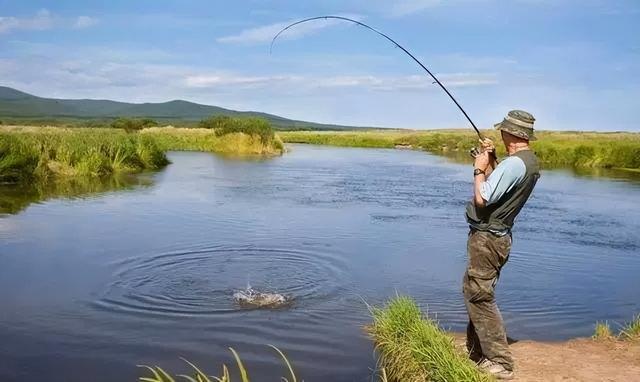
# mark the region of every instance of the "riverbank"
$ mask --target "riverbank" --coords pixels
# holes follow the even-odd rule
[[[370,307],[373,323],[365,329],[374,342],[378,359],[375,379],[384,382],[491,382],[496,380],[491,376],[481,371],[467,357],[465,345],[465,334],[447,332],[440,328],[437,322],[423,315],[415,302],[410,297],[395,297],[383,308]],[[632,333],[627,330],[639,324],[639,316],[616,338],[612,336],[574,339],[562,342],[519,341],[510,339],[510,346],[516,365],[514,382],[563,381],[572,382],[635,381],[640,372],[640,334],[637,330]],[[169,373],[159,366],[144,366],[140,381],[168,382],[173,380]],[[185,360],[191,370],[186,373],[203,381],[212,381],[204,372],[209,365],[195,365]],[[231,348],[237,368],[248,382],[251,371],[246,369],[238,354]],[[280,350],[272,346],[283,359],[292,382],[297,379],[294,367]],[[220,381],[231,381],[225,364]]]
[[[537,133],[538,140],[531,143],[544,166],[551,167],[606,168],[640,171],[640,133],[630,133],[562,132],[542,131]],[[421,150],[443,155],[461,154],[465,155],[470,148],[478,145],[477,137],[473,131],[467,130],[392,130],[386,131],[372,130],[370,131],[321,132],[301,131],[279,132],[280,137],[287,143],[302,143],[351,147],[382,148],[399,148]],[[500,138],[496,130],[490,130],[482,132],[498,143]],[[497,143],[498,155],[505,155],[504,147]]]
[[[479,371],[467,357],[465,346],[465,334],[449,333],[441,329],[437,322],[423,315],[417,304],[409,297],[397,297],[381,308],[371,308],[374,322],[367,330],[375,345],[379,358],[380,373],[382,382],[419,381],[485,382],[493,379]],[[580,338],[562,342],[519,341],[510,339],[510,347],[516,363],[516,381],[524,382],[545,381],[631,381],[640,374],[640,316],[636,316],[616,337],[609,332],[605,335],[597,331],[593,338]]]
[[[127,131],[120,129],[96,128],[66,128],[23,126],[1,126],[0,131],[0,182],[19,182],[35,178],[41,179],[82,176],[100,177],[120,173],[129,173],[162,168],[169,163],[165,155],[167,150],[184,150],[212,152],[228,155],[256,155],[265,156],[282,154],[284,148],[282,142],[275,136],[265,137],[258,134],[248,134],[241,132],[218,134],[215,129],[180,129],[169,127],[160,127],[149,128],[138,131]]]

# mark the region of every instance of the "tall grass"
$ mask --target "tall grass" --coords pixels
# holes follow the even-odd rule
[[[453,338],[441,329],[436,322],[423,315],[415,302],[407,297],[395,297],[384,308],[372,308],[373,324],[368,329],[369,333],[375,344],[376,349],[379,355],[379,364],[383,371],[383,379],[392,382],[415,382],[432,381],[483,382],[492,381],[492,377],[479,371],[473,362],[469,360],[466,354],[455,346]]]
[[[539,139],[531,144],[543,164],[547,167],[565,166],[591,168],[620,168],[640,171],[640,133],[600,133],[578,132],[558,132],[542,131],[537,134]],[[393,148],[398,145],[409,145],[416,149],[437,153],[464,152],[478,144],[477,137],[473,131],[461,130],[434,130],[424,131],[392,130],[386,131],[375,130],[371,131],[323,132],[294,131],[278,133],[285,142],[357,147]],[[495,141],[499,155],[505,155],[505,149],[500,143],[499,132],[492,130],[483,133]]]
[[[0,182],[18,182],[36,178],[48,178],[56,176],[102,176],[122,172],[130,172],[163,167],[169,163],[164,153],[168,150],[181,150],[206,151],[230,155],[275,155],[283,153],[284,145],[268,125],[260,125],[261,132],[253,133],[233,130],[221,130],[170,128],[149,128],[134,132],[119,129],[97,128],[90,129],[41,127],[1,127],[0,132]]]
[[[70,176],[100,176],[120,172],[127,172],[160,168],[168,163],[163,152],[152,138],[136,134],[128,134],[122,131],[102,129],[15,128],[0,129],[0,182],[16,182],[36,177],[45,178],[57,175]]]
[[[139,382],[175,382],[176,378],[191,382],[231,382],[231,378],[229,370],[227,366],[223,364],[222,369],[222,375],[218,377],[214,376],[209,376],[193,363],[183,358],[183,361],[189,365],[192,371],[191,375],[183,374],[177,375],[175,378],[159,366],[138,365],[150,372],[149,376],[140,377]],[[297,382],[297,378],[293,369],[289,361],[283,352],[273,345],[268,345],[277,352],[284,362],[287,367],[290,379],[283,377],[279,380],[282,382]],[[233,348],[229,348],[233,355],[236,362],[237,368],[242,382],[250,382],[249,374],[240,357]]]

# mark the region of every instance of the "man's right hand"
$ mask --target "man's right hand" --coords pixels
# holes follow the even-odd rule
[[[488,153],[489,159],[488,169],[487,176],[491,173],[493,169],[495,169],[497,165],[497,159],[494,142],[489,138],[485,137],[479,140],[481,146],[481,150]]]
[[[480,139],[479,140],[482,150],[483,151],[495,152],[495,145],[493,141],[489,138],[485,138],[487,137]]]

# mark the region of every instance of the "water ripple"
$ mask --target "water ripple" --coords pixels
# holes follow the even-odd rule
[[[240,309],[232,300],[234,290],[244,288],[248,282],[259,289],[275,291],[291,296],[296,306],[334,297],[345,287],[345,265],[339,258],[320,252],[274,248],[259,248],[254,246],[234,247],[220,246],[144,256],[133,257],[114,263],[115,270],[112,281],[91,305],[97,309],[143,315],[213,315],[234,312]]]

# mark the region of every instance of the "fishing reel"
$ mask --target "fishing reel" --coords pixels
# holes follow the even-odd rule
[[[473,158],[475,158],[482,153],[482,151],[476,147],[474,147],[469,150],[469,155]]]
[[[479,155],[485,151],[485,150],[475,147],[474,147],[469,150],[469,155],[474,159]],[[491,160],[493,161],[497,164],[498,162],[495,150],[489,150],[489,155]]]

